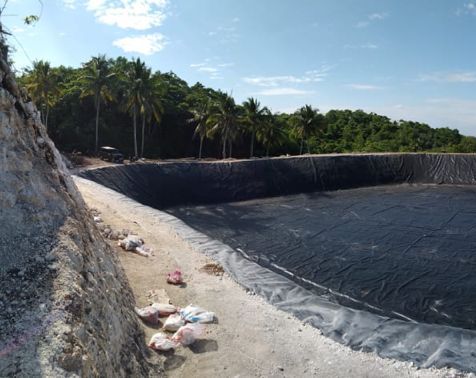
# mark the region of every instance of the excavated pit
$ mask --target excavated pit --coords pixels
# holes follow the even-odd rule
[[[117,166],[85,171],[81,176],[101,184],[145,205],[168,212],[166,219],[195,247],[219,260],[242,285],[262,295],[272,303],[321,329],[323,333],[353,348],[376,352],[382,356],[410,360],[421,366],[452,366],[467,371],[476,371],[476,298],[473,294],[476,287],[476,156],[451,154],[376,154],[370,155],[338,155],[204,163],[192,162]]]

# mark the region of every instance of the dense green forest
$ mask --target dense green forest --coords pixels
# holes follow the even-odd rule
[[[240,105],[227,93],[208,88],[199,83],[190,86],[173,73],[154,72],[140,59],[131,60],[121,57],[114,59],[98,56],[78,68],[53,67],[46,61],[37,61],[18,78],[26,93],[36,102],[49,133],[59,149],[67,152],[76,151],[92,154],[102,145],[111,145],[120,149],[129,156],[142,156],[151,158],[204,157],[242,157],[308,153],[410,151],[476,152],[476,138],[463,136],[457,130],[448,128],[434,128],[422,123],[407,121],[392,121],[387,117],[362,111],[332,110],[324,114],[307,104],[293,114],[273,113],[252,97]]]

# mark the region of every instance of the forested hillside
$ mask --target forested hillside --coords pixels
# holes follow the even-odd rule
[[[152,158],[203,157],[240,157],[308,153],[409,151],[476,152],[476,138],[462,136],[457,130],[449,128],[432,128],[428,125],[409,121],[392,121],[387,117],[362,111],[332,110],[325,115],[307,104],[293,114],[273,113],[253,98],[237,105],[231,95],[202,86],[199,82],[191,86],[173,73],[154,72],[141,60],[128,60],[122,56],[113,60],[99,55],[78,68],[52,67],[48,62],[38,61],[18,79],[42,111],[42,116],[50,135],[60,149],[68,152],[79,151],[93,154],[100,145],[111,145],[123,150],[128,156],[143,156]]]

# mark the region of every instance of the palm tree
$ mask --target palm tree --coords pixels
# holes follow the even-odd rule
[[[269,157],[269,153],[270,149],[273,145],[281,145],[285,138],[285,134],[284,130],[283,123],[278,120],[267,108],[263,115],[264,119],[262,125],[257,131],[256,136],[259,142],[265,146],[266,150],[266,156]]]
[[[323,115],[319,114],[319,110],[314,108],[310,105],[306,105],[297,111],[296,111],[292,119],[297,136],[300,138],[300,154],[303,155],[303,150],[304,142],[306,142],[308,153],[310,153],[309,139],[325,126]]]
[[[84,65],[84,74],[80,79],[81,91],[82,89],[81,97],[93,96],[96,110],[95,131],[95,152],[98,153],[99,143],[99,121],[101,100],[105,103],[108,101],[112,101],[113,97],[111,90],[111,78],[115,76],[115,73],[111,72],[111,64],[109,60],[107,60],[105,55],[101,55],[92,58],[89,62]]]
[[[267,110],[267,107],[261,108],[260,102],[256,99],[249,97],[243,104],[244,114],[243,121],[249,131],[251,135],[250,154],[250,159],[254,154],[254,144],[257,130],[263,125],[264,117]]]
[[[222,155],[223,159],[226,159],[226,152],[227,144],[229,144],[230,158],[232,155],[232,141],[236,138],[238,131],[238,109],[233,98],[229,94],[224,94],[218,102],[213,106],[209,122],[211,126],[210,134],[220,133],[222,140]]]
[[[144,157],[145,137],[145,132],[146,122],[150,122],[154,119],[158,123],[160,123],[163,112],[163,108],[161,100],[162,94],[161,87],[153,79],[150,68],[146,68],[142,77],[142,86],[140,92],[140,112],[142,116],[141,145],[141,151],[140,156]]]
[[[192,117],[187,122],[195,124],[194,136],[198,135],[200,139],[199,152],[199,159],[203,158],[202,157],[202,151],[204,139],[206,138],[209,133],[209,127],[208,120],[210,116],[210,105],[208,101],[197,108],[192,110]]]
[[[33,68],[26,71],[29,76],[26,87],[33,100],[40,106],[45,109],[44,114],[42,111],[43,122],[48,130],[48,120],[50,109],[54,104],[55,97],[59,92],[58,79],[49,62],[41,60],[33,62]]]
[[[126,110],[131,113],[133,120],[134,150],[134,157],[138,157],[137,130],[137,116],[141,111],[143,103],[144,84],[144,80],[147,76],[148,67],[138,58],[131,62],[128,68],[125,76],[126,86]]]

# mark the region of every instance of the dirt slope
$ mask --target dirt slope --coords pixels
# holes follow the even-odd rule
[[[0,40],[0,48],[3,52],[0,57],[0,364],[0,376],[30,377],[43,376],[87,376],[116,377],[157,375],[146,361],[147,353],[142,342],[143,337],[133,312],[133,297],[122,270],[111,250],[96,229],[73,182],[67,173],[57,151],[47,135],[33,104],[23,99],[7,63],[4,46]]]

